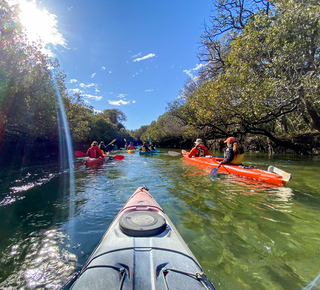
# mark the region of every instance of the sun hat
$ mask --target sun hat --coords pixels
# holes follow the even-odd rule
[[[194,142],[196,145],[203,144],[202,139],[199,138]]]
[[[224,142],[224,143],[228,143],[231,144],[235,142],[236,141],[234,137],[228,137]]]

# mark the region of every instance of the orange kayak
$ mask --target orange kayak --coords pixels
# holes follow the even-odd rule
[[[239,165],[223,165],[219,167],[218,171],[227,173],[234,174],[269,183],[275,184],[280,186],[284,186],[291,178],[291,174],[285,172],[275,167],[270,166],[268,171],[263,170],[247,166]],[[188,157],[188,152],[182,150],[183,157],[192,163],[208,167],[211,169],[218,167],[223,158],[207,157]]]

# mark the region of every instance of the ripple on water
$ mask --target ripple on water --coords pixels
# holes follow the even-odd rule
[[[60,289],[67,279],[75,270],[77,262],[77,256],[69,251],[68,249],[71,245],[68,239],[67,235],[56,229],[53,229],[42,232],[33,232],[27,239],[16,241],[15,244],[9,247],[6,254],[1,259],[1,268],[8,267],[13,264],[18,265],[18,269],[0,284],[0,288],[4,289],[16,286],[21,289],[25,287],[29,289],[37,289],[41,288]]]

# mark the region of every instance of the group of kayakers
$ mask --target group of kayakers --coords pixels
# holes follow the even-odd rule
[[[224,142],[227,146],[224,158],[220,163],[219,168],[223,164],[241,164],[244,155],[244,151],[242,147],[236,140],[234,137],[228,137]],[[109,144],[106,146],[102,140],[99,145],[97,141],[93,141],[90,148],[87,151],[86,156],[94,158],[104,157],[104,153],[106,153],[112,149],[107,147],[114,144]],[[195,146],[191,150],[188,155],[188,157],[212,157],[207,147],[203,143],[202,139],[199,138],[194,142]],[[139,149],[144,152],[155,150],[155,147],[147,142],[144,142],[143,146]],[[129,147],[128,145],[128,150],[134,150],[133,142],[130,142]]]
[[[241,145],[236,140],[234,137],[228,137],[224,142],[227,146],[227,147],[224,158],[220,163],[219,167],[224,164],[236,164],[238,165],[242,163],[242,160],[244,155],[244,151]],[[203,143],[202,139],[198,138],[194,143],[195,145],[191,150],[188,155],[188,157],[212,157],[209,151],[205,145]]]

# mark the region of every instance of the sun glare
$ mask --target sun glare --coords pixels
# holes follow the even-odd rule
[[[45,48],[44,53],[51,55],[53,53],[49,50],[48,45],[51,44],[55,46],[60,45],[66,47],[66,42],[62,35],[57,29],[57,22],[56,15],[50,13],[45,9],[38,9],[35,1],[18,0],[14,2],[18,3],[21,11],[19,16],[21,23],[25,29],[29,42],[41,42]]]

